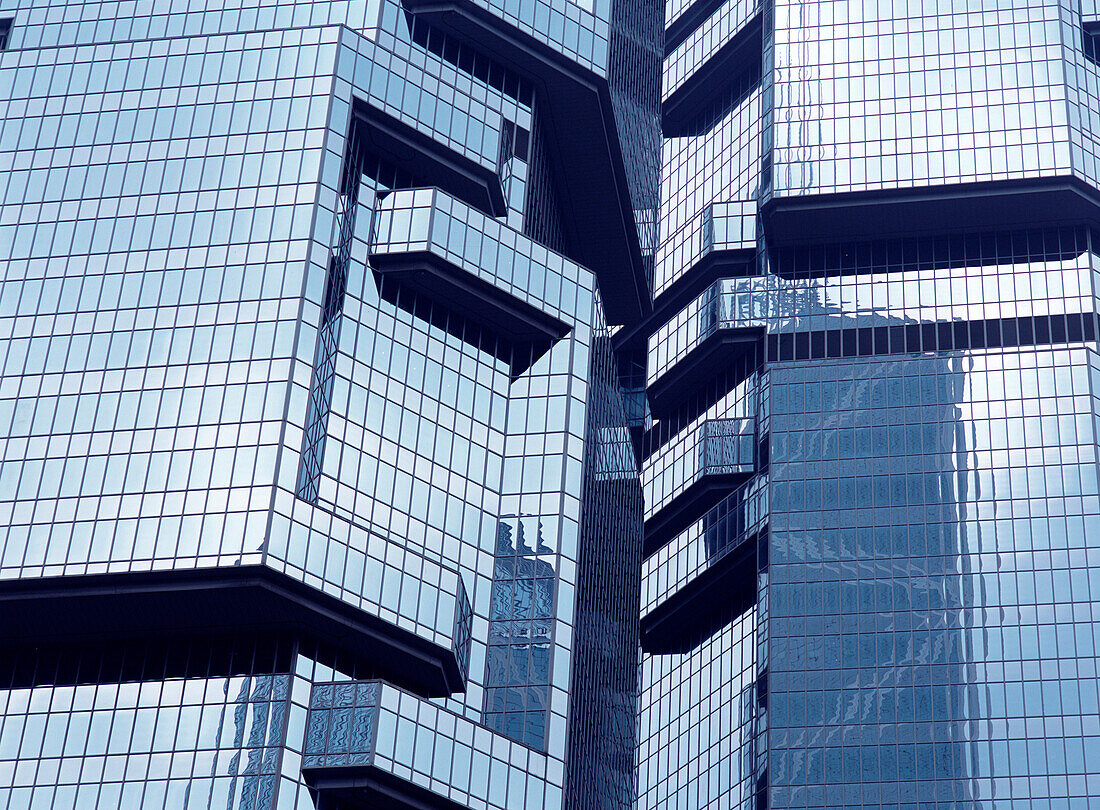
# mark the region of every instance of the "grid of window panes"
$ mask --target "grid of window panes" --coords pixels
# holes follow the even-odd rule
[[[257,562],[271,501],[282,419],[294,370],[294,338],[307,262],[329,89],[317,75],[332,71],[338,33],[334,28],[284,31],[228,53],[225,38],[194,37],[182,51],[174,40],[6,52],[0,69],[14,87],[0,137],[13,166],[4,189],[4,243],[9,245],[0,302],[6,330],[2,431],[7,440],[0,492],[11,512],[1,565],[8,576]],[[293,49],[302,92],[254,102],[237,91],[256,87],[261,63],[278,66],[285,47]]]
[[[1095,276],[1091,233],[1066,229],[948,239],[933,235],[882,243],[769,250],[758,277],[721,280],[655,335],[650,344],[650,381],[676,365],[715,331],[766,327],[760,361],[859,356],[890,371],[851,366],[831,404],[786,403],[784,435],[768,443],[800,462],[768,497],[819,498],[816,508],[788,499],[780,529],[770,538],[769,613],[757,656],[768,708],[746,713],[738,732],[746,735],[768,715],[767,747],[737,767],[740,776],[766,789],[770,807],[899,806],[960,807],[1028,795],[1048,806],[1070,806],[1093,794],[1085,751],[1098,725],[1085,537],[1095,519],[1095,456],[1088,377],[1096,355],[1079,347],[1095,340]],[[768,81],[745,135],[747,190],[756,193],[761,145],[775,141],[776,192],[789,195],[1051,173],[1070,161],[1063,92],[1078,104],[1067,121],[1082,145],[1073,167],[1091,178],[1096,67],[1082,57],[1078,10],[1040,2],[985,9],[891,8],[825,3],[776,6],[773,41],[765,40]],[[712,135],[666,139],[658,292],[690,273],[705,247],[705,206],[750,194],[700,191],[727,163],[696,145]],[[650,431],[644,475],[652,476],[702,413],[752,379],[752,361],[740,370],[716,368],[713,380]],[[647,610],[681,594],[711,564],[698,523],[647,560]],[[926,441],[927,449],[858,461],[865,488],[849,491],[836,472],[836,439],[822,429],[840,421],[865,430],[874,448]],[[918,397],[896,428],[879,427],[901,379],[937,377],[967,380],[956,388],[963,410]],[[703,806],[708,794],[648,786],[643,754],[640,789],[653,807]],[[839,501],[843,565],[821,557],[819,522],[829,522]],[[997,538],[982,553],[961,556],[927,549],[947,538]],[[1030,550],[1034,537],[1079,549],[1061,556],[1014,552],[1016,531]],[[907,558],[888,560],[897,530],[876,528],[876,521],[905,523]],[[816,382],[834,372],[785,362],[774,368]],[[877,487],[911,499],[877,509]],[[1002,442],[1013,432],[1030,435],[1018,457]],[[874,646],[885,629],[899,639],[888,654]],[[732,807],[745,796],[727,783],[721,802]],[[979,632],[992,609],[1001,620],[994,634]],[[648,669],[674,656],[643,657],[643,690]],[[1060,85],[1062,58],[1080,78]],[[684,748],[675,735],[665,736],[666,757]],[[654,710],[651,691],[643,691],[641,714]],[[643,752],[657,733],[642,726]],[[916,492],[893,479],[919,479]],[[852,529],[853,515],[876,515]],[[992,57],[974,62],[975,48]],[[765,131],[772,114],[779,132]]]
[[[727,0],[666,57],[664,68],[662,97],[667,100],[675,91],[691,81],[694,74],[701,71],[708,60],[712,59],[719,50],[730,43],[759,12],[759,3],[755,0]]]
[[[572,334],[536,361],[529,371],[510,385],[503,451],[499,520],[494,538],[493,592],[489,610],[489,655],[485,676],[485,722],[502,733],[565,760],[572,646],[563,642],[574,635],[573,618],[581,511],[582,482],[593,485],[582,469],[589,394],[588,376],[594,327],[593,307],[578,313]]]
[[[705,609],[716,613],[698,619],[680,633],[688,652],[643,654],[640,669],[638,773],[640,808],[750,808],[755,800],[756,721],[758,662],[755,635],[757,610],[711,606]],[[709,425],[737,424],[739,429],[747,424],[768,431],[760,395],[767,390],[759,371],[761,358],[752,352],[733,367],[716,369],[715,378],[652,427],[642,472],[647,518],[669,508],[704,469],[707,456],[699,437],[708,435]],[[731,484],[729,496],[644,560],[641,607],[644,616],[671,598],[690,598],[693,579],[746,541],[754,543],[768,521],[766,465],[756,469],[757,454],[752,452],[747,471],[754,475],[739,485]]]
[[[737,77],[726,94],[715,99],[712,106],[698,116],[695,130],[681,136],[666,139],[664,143],[661,199],[661,240],[657,252],[654,291],[657,296],[688,271],[702,248],[700,218],[711,203],[750,199],[755,193],[759,174],[761,110],[759,75],[748,74]]]
[[[623,163],[633,211],[633,217],[648,288],[653,288],[655,252],[659,237],[661,157],[660,94],[659,86],[664,41],[662,0],[612,0],[609,17],[609,90],[618,138],[624,157]]]
[[[639,795],[637,807],[647,810],[671,810],[675,808],[699,808],[705,810],[748,810],[754,806],[753,782],[756,655],[754,638],[756,613],[751,609],[687,653],[644,657],[641,668],[642,690],[640,699],[638,765]]]
[[[89,647],[82,653],[57,657],[31,651],[5,656],[0,683],[0,804],[7,809],[51,807],[60,810],[93,810],[97,808],[181,808],[239,807],[260,810],[274,809],[291,697],[289,668],[292,650],[273,642],[214,651],[204,644],[164,651],[155,645],[130,647],[112,655]]]
[[[642,541],[639,519],[643,502],[637,465],[626,424],[626,416],[610,329],[599,323],[592,347],[584,474],[589,482],[581,506],[577,593],[574,621],[576,668],[572,683],[566,784],[568,805],[596,810],[633,810],[635,794],[634,754],[637,741],[637,679],[638,601]]]
[[[711,403],[705,393],[691,398],[672,415],[652,429],[650,451],[642,472],[642,483],[646,498],[646,513],[647,518],[664,508],[708,472],[704,450],[710,424],[730,420],[743,420],[742,425],[749,426],[755,418],[759,404],[757,392],[759,381],[757,375],[747,375],[739,383],[723,393],[717,402]],[[740,471],[749,472],[753,466],[751,454]]]
[[[783,0],[775,5],[774,194],[780,196],[897,188],[1047,176],[1071,171],[1069,121],[1064,64],[1068,51],[1081,53],[1080,18],[1077,8],[1054,0],[1017,0],[986,7],[945,4],[866,4],[859,2],[800,3]]]
[[[823,807],[841,804],[925,804],[942,807],[987,803],[1022,794],[1044,806],[1070,806],[1096,794],[1097,766],[1085,752],[1100,733],[1091,587],[1096,554],[1091,545],[1100,523],[1092,383],[1097,355],[1086,347],[775,365],[772,371],[772,544],[770,596],[769,769],[773,806]]]
[[[536,748],[545,746],[554,597],[556,582],[552,548],[545,544],[540,520],[527,520],[520,516],[502,516],[498,530],[488,653],[485,721],[488,726]],[[540,558],[548,554],[550,561]]]
[[[1096,308],[1092,279],[1094,260],[1089,250],[1097,235],[1083,228],[986,233],[947,238],[912,238],[860,243],[837,243],[816,248],[773,249],[768,255],[768,275],[719,280],[651,335],[648,373],[651,381],[663,376],[715,333],[765,327],[769,335],[785,335],[769,342],[775,359],[792,346],[821,357],[860,353],[897,353],[957,348],[1057,342],[1086,339],[1093,334],[1092,315]]]
[[[583,498],[600,477],[585,451],[593,433],[588,411],[622,406],[618,389],[603,380],[598,396],[588,380],[599,306],[592,275],[547,249],[563,242],[559,196],[532,87],[493,62],[418,22],[411,33],[400,2],[239,3],[184,13],[162,0],[140,7],[18,0],[10,50],[0,55],[0,75],[12,89],[1,104],[0,149],[12,162],[4,181],[0,242],[11,246],[0,287],[0,446],[1,576],[16,577],[262,563],[329,593],[470,659],[466,694],[430,702],[388,685],[380,691],[375,762],[398,777],[475,807],[561,807],[574,646],[573,616]],[[43,675],[5,704],[14,718],[1,747],[3,807],[202,806],[305,808],[312,804],[298,771],[311,683],[340,680],[340,674],[306,655],[280,663],[172,673],[151,666],[115,678],[103,671],[72,687],[74,706],[91,698],[109,726],[107,760],[64,735],[66,692]],[[532,277],[509,276],[510,291],[564,318],[571,331],[516,380],[506,359],[468,340],[462,316],[406,293],[382,295],[369,263],[371,225],[379,196],[423,185],[396,155],[356,141],[348,122],[363,105],[397,119],[443,149],[504,176],[508,210],[497,221],[463,207],[445,246],[475,274],[521,269],[521,262],[497,262],[489,248],[525,252]],[[154,760],[123,709],[173,719],[176,679],[203,690],[199,743],[183,737],[157,742]],[[522,722],[494,709],[514,674],[491,661],[495,579],[511,586],[508,649],[525,649]],[[548,4],[574,34],[539,29],[570,56],[607,60],[609,23],[574,3]],[[634,43],[629,34],[654,7],[621,9],[611,28],[613,71],[643,74],[656,37],[653,25]],[[630,79],[612,89],[632,155],[655,145],[653,103],[631,108]],[[538,547],[515,550],[512,580],[502,574],[496,539],[511,515],[532,519]],[[260,744],[252,723],[267,679],[280,678],[280,718]],[[626,686],[611,751],[625,780],[633,725],[622,716],[634,693]],[[640,210],[654,207],[656,164],[640,160],[630,179]],[[618,518],[602,514],[619,506],[596,497],[587,526],[641,517],[638,499]],[[526,564],[533,564],[537,609],[528,610]],[[624,594],[619,613],[636,605],[636,593]]]
[[[642,571],[642,614],[646,615],[690,585],[693,580],[719,562],[724,555],[742,550],[745,544],[754,541],[767,526],[769,489],[767,476],[759,475],[738,486],[718,504],[686,530],[645,559]]]
[[[1072,8],[1063,12],[1063,29],[1065,33],[1064,63],[1066,72],[1066,86],[1070,117],[1071,160],[1075,173],[1095,185],[1100,184],[1100,143],[1096,140],[1100,129],[1100,70],[1097,45],[1100,38],[1100,10],[1091,2],[1082,3],[1080,25]]]
[[[1077,228],[770,252],[769,265],[783,275],[721,281],[713,317],[727,328],[764,323],[771,334],[764,344],[771,371],[747,387],[785,382],[766,404],[771,413],[768,515],[771,522],[767,659],[768,750],[762,752],[773,807],[939,801],[943,807],[998,798],[1023,784],[1006,762],[1034,750],[1037,793],[1061,803],[1089,795],[1092,775],[1081,754],[1098,725],[1090,620],[1067,617],[1092,615],[1086,570],[1092,563],[1086,541],[1098,507],[1091,382],[1095,272],[1090,233]],[[660,575],[664,590],[647,587],[647,604],[668,599],[714,562],[707,555],[684,571],[699,525],[646,560],[647,579]],[[704,390],[651,432],[657,449],[646,463],[646,476],[660,468],[661,453],[692,435],[682,431],[709,396]],[[1012,708],[1012,698],[1064,656],[1061,643],[1073,649],[1071,671],[1088,675],[1057,676],[1058,693]],[[789,359],[834,356],[860,359],[791,366]],[[1000,628],[990,615],[1014,616],[1014,629]],[[790,330],[806,332],[806,341],[774,340]],[[818,329],[825,332],[820,347],[809,337]],[[1061,614],[1072,629],[1054,629]],[[893,330],[900,322],[918,337]],[[984,627],[979,641],[966,628]]]

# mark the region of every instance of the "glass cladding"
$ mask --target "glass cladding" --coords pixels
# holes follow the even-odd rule
[[[756,676],[753,637],[756,615],[752,610],[706,640],[690,653],[648,657],[642,664],[643,687],[639,720],[640,742],[638,752],[639,808],[661,808],[682,807],[747,810],[756,806],[753,787],[755,688]]]
[[[295,336],[328,110],[328,85],[316,76],[331,71],[336,54],[335,29],[285,31],[249,51],[225,52],[225,45],[203,36],[189,41],[190,53],[172,54],[169,41],[6,52],[2,70],[11,87],[2,140],[14,166],[4,191],[6,253],[2,306],[10,340],[4,362],[6,452],[0,490],[18,516],[4,522],[7,536],[0,568],[9,576],[129,570],[176,564],[205,565],[258,560],[272,497],[282,418],[295,364]],[[255,87],[262,63],[287,86],[279,98],[252,103],[235,97],[235,87]],[[301,61],[281,66],[282,42],[292,43]],[[288,91],[296,80],[311,87],[297,96]],[[223,72],[240,77],[240,85],[221,83]]]
[[[636,461],[627,427],[627,414],[618,383],[618,371],[610,328],[598,327],[590,360],[590,404],[586,429],[585,474],[592,483],[583,496],[578,555],[578,577],[575,617],[578,662],[572,681],[573,704],[569,730],[568,801],[572,806],[623,810],[634,807],[636,781],[633,754],[637,739],[637,679],[638,599],[640,584],[641,533],[638,518],[643,504]]]
[[[359,148],[353,136],[346,156],[340,208],[337,213],[339,224],[338,244],[330,261],[325,286],[313,380],[310,387],[310,397],[297,493],[304,500],[313,501],[317,498],[327,424],[330,409],[340,324],[346,290],[351,248],[357,210],[361,168]]]
[[[873,359],[775,367],[772,372],[772,548],[770,577],[770,779],[773,801],[785,807],[842,802],[938,802],[956,806],[994,805],[1026,782],[1030,799],[1059,804],[1091,795],[1096,772],[1084,750],[1099,721],[1090,619],[1078,626],[1073,617],[1088,615],[1089,544],[1098,516],[1094,405],[1090,384],[1096,354],[1082,347],[1003,353],[965,353],[909,360]]]
[[[16,0],[0,12],[0,684],[0,808],[204,808],[293,810],[370,805],[490,808],[1085,810],[1100,796],[1095,574],[1100,533],[1097,166],[1100,7],[1057,0],[878,2],[539,0],[371,0],[100,3]]]
[[[659,233],[660,149],[661,143],[659,81],[663,37],[661,4],[656,0],[611,0],[609,39],[609,86],[614,117],[623,155],[635,226],[648,286],[652,289],[654,277],[654,256]]]
[[[727,100],[719,100],[707,115],[716,122],[703,132],[665,140],[665,167],[662,177],[661,245],[658,249],[655,292],[658,296],[672,285],[694,261],[703,248],[702,235],[705,213],[710,203],[751,199],[755,194],[759,178],[761,97],[759,88],[750,80],[747,88],[741,87]],[[748,93],[742,96],[741,89],[747,89]]]
[[[762,103],[762,53],[757,41],[742,46],[733,61],[725,60],[714,75],[714,53],[757,20],[761,11],[756,4],[729,0],[717,6],[707,21],[665,58],[665,95],[672,91],[670,85],[704,86],[706,92],[690,105],[692,111],[675,124],[665,121],[662,156],[660,238],[656,254],[654,292],[658,300],[673,287],[699,259],[705,249],[705,235],[711,205],[755,200],[759,190],[761,151],[761,127],[766,108]],[[753,236],[751,249],[755,249],[755,226]]]
[[[58,658],[30,653],[7,658],[0,683],[0,770],[4,775],[2,795],[8,808],[212,808],[274,808],[288,724],[299,713],[293,705],[290,649],[274,644],[213,651],[196,646],[174,650],[166,655],[150,648],[133,647],[114,657],[88,648],[81,655]],[[177,674],[182,658],[191,674]]]
[[[501,519],[498,530],[488,657],[485,721],[490,727],[536,748],[544,748],[550,674],[551,633],[555,587],[555,567],[540,556],[554,553],[545,543],[540,522],[524,521],[521,516]]]
[[[517,145],[525,136],[528,143],[521,156],[528,166],[528,177],[524,210],[524,232],[532,238],[554,249],[561,250],[564,243],[559,200],[554,192],[553,182],[550,173],[552,169],[547,152],[544,135],[536,117],[534,124],[536,128],[528,135],[520,134],[517,138]],[[516,153],[520,154],[521,150],[517,148]]]
[[[720,336],[759,330],[759,343],[739,374],[712,375],[698,393],[653,425],[642,481],[649,481],[647,517],[675,510],[706,470],[711,426],[756,414],[756,474],[716,506],[651,554],[643,566],[643,640],[665,621],[687,630],[709,626],[689,614],[744,601],[731,595],[711,602],[706,589],[740,581],[732,572],[747,539],[760,536],[747,612],[738,607],[719,633],[732,633],[754,691],[740,715],[730,705],[705,716],[730,725],[753,750],[725,772],[725,784],[692,776],[662,785],[672,769],[646,763],[657,757],[685,756],[676,733],[644,720],[639,757],[641,796],[655,806],[703,806],[718,794],[723,807],[765,799],[770,807],[884,806],[1003,807],[1024,791],[1033,806],[1086,806],[1096,775],[1086,750],[1100,723],[1089,574],[1098,500],[1095,418],[1095,235],[1082,227],[769,249],[763,275],[722,279],[650,337],[650,375],[674,373]],[[729,668],[732,654],[701,635],[684,652],[653,649],[643,656],[641,716],[659,712],[667,686],[658,673],[683,657]],[[710,541],[719,510],[743,502],[722,549]],[[710,741],[686,758],[696,774],[714,760],[719,744]],[[699,688],[714,704],[728,680],[711,676]]]
[[[592,807],[589,773],[598,774],[600,807],[631,804],[641,499],[603,303],[618,290],[599,290],[592,272],[568,259],[563,179],[581,170],[546,138],[552,87],[483,50],[485,43],[458,30],[438,31],[396,0],[203,4],[184,10],[164,0],[138,6],[16,0],[0,51],[0,158],[9,169],[0,183],[0,575],[9,594],[57,587],[58,606],[86,582],[153,591],[187,577],[258,576],[282,609],[254,608],[278,639],[262,638],[231,609],[220,613],[218,638],[200,643],[142,601],[118,609],[157,625],[157,644],[112,636],[96,647],[60,637],[0,655],[0,807],[297,809],[334,796],[330,768],[355,766],[409,803],[447,801],[478,809]],[[633,206],[623,227],[656,241],[659,6],[555,1],[519,16],[486,2],[502,33],[541,41],[588,72],[615,119],[603,174],[626,177]],[[389,648],[447,676],[435,687],[382,659]],[[81,604],[71,611],[115,629],[111,611]],[[341,618],[339,632],[318,629],[324,612]],[[303,615],[279,625],[288,602]],[[577,711],[573,694],[600,705]],[[635,572],[619,581],[621,560]]]
[[[655,281],[657,311],[646,345],[652,415],[640,440],[646,498],[640,665],[639,804],[657,808],[733,807],[1070,808],[1094,804],[1096,769],[1088,752],[1100,729],[1090,574],[1098,507],[1095,402],[1097,257],[1085,207],[1069,200],[1048,210],[998,205],[992,188],[1019,193],[1055,178],[1081,190],[1096,182],[1096,4],[763,3],[762,49],[733,58],[722,79],[712,73],[748,5],[675,2],[665,8],[674,47],[666,55],[661,234]],[[722,427],[755,420],[753,455],[714,440],[744,434]],[[671,120],[667,110],[691,95],[694,115]],[[939,199],[924,210],[905,201]]]
[[[1022,0],[992,7],[969,7],[950,2],[912,6],[902,3],[776,3],[774,13],[774,196],[935,185],[1044,176],[1080,171],[1071,158],[1070,114],[1064,64],[1083,67],[1078,10],[1063,3]]]

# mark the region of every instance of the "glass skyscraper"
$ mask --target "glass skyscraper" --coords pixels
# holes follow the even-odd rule
[[[1100,382],[1096,324],[1100,255],[1096,132],[1100,133],[1100,82],[1096,43],[1100,18],[1095,2],[697,1],[667,3],[662,99],[663,167],[653,316],[620,338],[646,365],[651,418],[640,441],[645,507],[638,806],[647,810],[755,808],[1062,809],[1100,807],[1100,705],[1097,688],[1100,521],[1097,475]]]
[[[666,0],[586,0],[0,0],[0,810],[144,808],[579,810],[1092,810],[1100,807],[1100,484],[1100,365],[1096,322],[1100,274],[1100,5],[1050,0]]]
[[[612,344],[612,326],[638,322],[649,311],[659,185],[660,8],[653,3],[597,0],[518,3],[489,0],[269,0],[13,1],[2,5],[0,161],[2,284],[0,288],[0,809],[227,808],[628,808],[632,804],[642,495]]]

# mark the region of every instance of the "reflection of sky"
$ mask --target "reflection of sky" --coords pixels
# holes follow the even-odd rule
[[[1096,772],[1086,761],[1080,733],[1038,718],[1085,714],[1085,723],[1096,722],[1099,707],[1093,678],[1078,679],[1094,660],[1093,638],[1076,633],[1071,617],[1090,602],[1085,559],[1086,537],[1098,529],[1095,436],[1085,353],[1080,350],[971,358],[962,377],[954,455],[959,524],[959,624],[964,630],[967,694],[967,739],[983,744],[969,746],[971,773],[977,777]],[[975,780],[979,798],[992,799],[988,780]],[[1042,660],[1042,682],[1029,685],[1029,671]]]
[[[1078,21],[1075,9],[1054,0],[1003,0],[995,4],[940,4],[951,13],[937,13],[926,4],[899,2],[862,3],[851,0],[823,3],[782,1],[775,5],[775,66],[774,181],[776,194],[906,186],[1048,175],[1070,168],[1068,120],[1062,58],[1064,39]]]
[[[700,66],[709,59],[722,47],[732,41],[741,30],[746,27],[746,22],[758,12],[759,0],[734,0],[719,5],[716,11],[679,45],[665,60],[663,75],[663,96],[666,100],[674,91],[691,79]]]
[[[753,712],[758,616],[755,608],[749,610],[688,653],[643,657],[639,726],[643,731],[638,744],[638,810],[665,810],[671,808],[725,808],[743,810],[754,807],[753,778]]]

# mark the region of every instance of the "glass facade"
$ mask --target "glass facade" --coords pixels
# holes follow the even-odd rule
[[[637,806],[657,810],[720,808],[1062,809],[1095,807],[1100,791],[1095,745],[1100,734],[1095,577],[1098,555],[1097,380],[1098,215],[1095,164],[1098,10],[1095,3],[679,2],[666,3],[660,239],[656,252],[654,315],[622,339],[646,359],[649,410],[638,432],[645,494]]]
[[[659,166],[660,11],[655,4],[561,0],[525,6],[458,0],[442,10],[411,0],[99,3],[15,0],[0,8],[0,259],[0,808],[228,808],[250,810],[326,807],[625,808],[632,804],[642,505],[611,335],[650,307]],[[561,133],[570,104],[586,105],[565,134]],[[589,208],[569,202],[583,185]]]
[[[487,810],[761,810],[888,807],[903,810],[1086,810],[1100,797],[1100,636],[1100,459],[1100,173],[1100,7],[1094,2],[933,3],[751,0],[378,0],[92,3],[74,0],[13,0],[0,7],[0,676],[0,809],[205,808],[288,810],[397,807]]]

